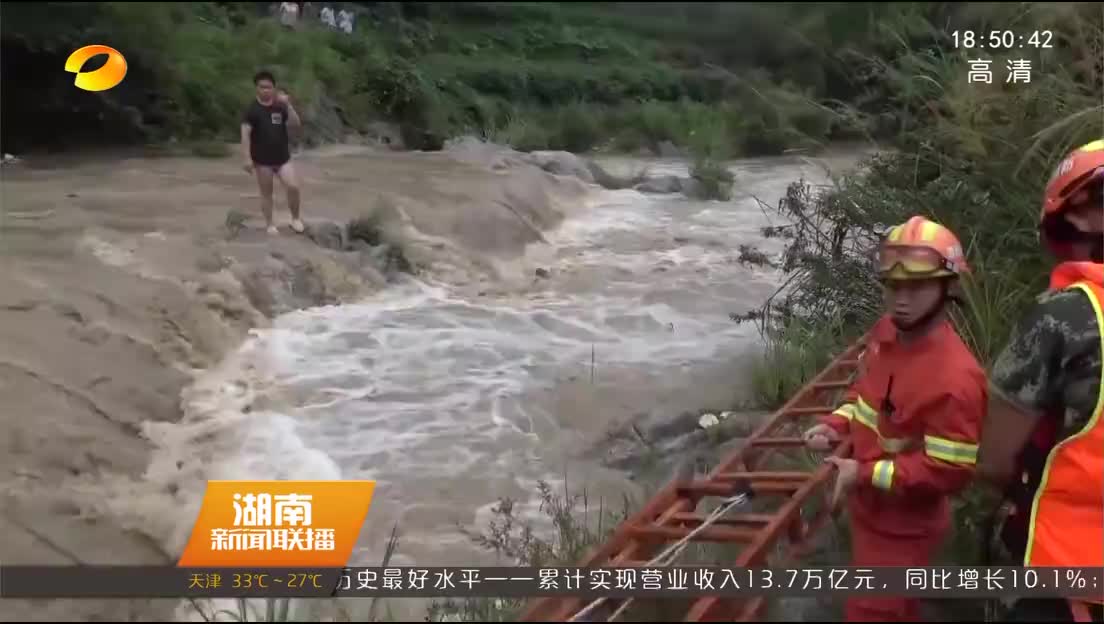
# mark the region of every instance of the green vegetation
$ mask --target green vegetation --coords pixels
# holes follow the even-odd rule
[[[983,363],[991,363],[1026,305],[1046,286],[1049,260],[1037,241],[1035,229],[1044,184],[1059,160],[1071,148],[1101,136],[1099,88],[1104,71],[1099,55],[1104,39],[1104,16],[1095,5],[1026,3],[980,11],[961,27],[981,30],[1014,23],[1021,32],[1052,28],[1055,48],[1036,52],[1025,50],[1009,54],[951,53],[947,30],[912,14],[882,23],[887,37],[901,43],[892,58],[867,57],[861,67],[884,90],[894,92],[895,112],[901,130],[883,153],[869,160],[862,171],[841,177],[831,188],[815,189],[803,182],[795,182],[777,208],[792,224],[767,233],[789,239],[783,265],[790,277],[763,317],[769,357],[781,380],[793,375],[794,353],[809,353],[823,360],[865,331],[881,312],[881,289],[871,268],[872,248],[885,228],[915,214],[925,215],[953,228],[965,245],[974,276],[965,282],[965,304],[954,313],[957,326]],[[1034,68],[1030,84],[1005,84],[1003,57],[1032,58]],[[966,57],[994,57],[994,84],[968,83]],[[760,399],[771,407],[785,392],[765,392]],[[820,366],[810,365],[789,384],[800,384]]]
[[[822,52],[844,41],[866,41],[883,9],[871,4],[808,6],[785,3],[734,4],[628,3],[351,3],[359,12],[353,36],[322,29],[311,19],[294,31],[282,28],[262,3],[196,2],[5,3],[1,9],[5,80],[21,87],[3,91],[3,146],[9,152],[110,142],[235,141],[240,112],[250,96],[252,74],[262,66],[273,70],[305,112],[308,141],[340,140],[347,131],[365,131],[376,119],[397,122],[409,147],[434,149],[449,137],[467,133],[509,142],[520,149],[653,149],[663,142],[704,151],[711,157],[773,153],[855,135],[862,129],[834,112],[833,101],[855,95],[843,58]],[[79,92],[60,68],[71,51],[90,42],[111,44],[128,58],[128,78],[118,87],[103,93]]]
[[[585,490],[573,493],[565,486],[561,496],[549,484],[542,482],[537,485],[541,511],[552,527],[546,536],[534,529],[532,523],[520,518],[515,511],[516,502],[509,499],[500,500],[485,531],[473,532],[463,527],[459,529],[474,543],[501,558],[500,564],[539,567],[561,567],[574,565],[586,555],[589,549],[601,544],[633,510],[627,498],[621,508],[608,508],[605,501],[591,501]],[[428,610],[426,621],[465,621],[514,622],[526,607],[527,599],[458,598],[433,601]]]
[[[870,160],[863,171],[840,178],[830,189],[815,189],[802,182],[794,183],[778,209],[793,224],[768,234],[788,237],[785,267],[790,275],[786,287],[758,317],[767,345],[754,385],[764,406],[777,406],[826,362],[869,327],[881,311],[881,288],[872,272],[871,251],[882,230],[915,214],[928,216],[952,228],[964,243],[974,276],[965,283],[965,303],[953,313],[957,328],[985,366],[990,366],[1033,297],[1046,288],[1050,260],[1037,242],[1035,230],[1044,184],[1067,150],[1104,135],[1100,87],[1104,78],[1104,15],[1098,5],[1022,3],[1013,5],[964,5],[953,27],[981,32],[1010,28],[1029,37],[1034,30],[1053,30],[1053,49],[955,53],[937,6],[924,15],[903,13],[882,23],[889,49],[876,56],[864,57],[856,68],[880,91],[893,94],[890,113],[900,130],[882,154]],[[960,565],[980,562],[984,520],[993,510],[993,497],[978,484],[956,502],[956,530],[945,556]],[[1031,59],[1033,70],[1029,84],[1005,83],[1006,59]],[[968,83],[968,58],[992,58],[993,84]]]

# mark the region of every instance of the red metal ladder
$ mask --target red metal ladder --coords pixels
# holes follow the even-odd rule
[[[839,355],[751,434],[741,448],[722,459],[718,466],[703,479],[671,482],[648,501],[642,509],[622,523],[605,543],[594,550],[578,566],[583,567],[611,567],[656,566],[648,560],[668,545],[680,541],[707,519],[696,511],[703,499],[732,497],[748,486],[755,497],[777,502],[775,510],[765,513],[730,513],[694,535],[690,541],[735,544],[744,546],[731,567],[757,567],[767,565],[767,555],[784,535],[788,540],[787,561],[801,555],[809,537],[815,534],[831,516],[826,503],[808,520],[802,510],[823,490],[833,468],[824,463],[810,472],[757,471],[773,454],[805,449],[800,434],[792,435],[799,426],[810,424],[806,418],[830,413],[836,408],[825,395],[845,389],[856,371],[866,339],[865,335]],[[764,598],[759,597],[738,601],[708,595],[691,601],[681,621],[758,621],[766,605]],[[568,621],[592,601],[588,598],[549,596],[532,600],[519,621]],[[850,447],[846,440],[836,447],[832,454],[845,455]],[[615,605],[624,599],[610,599],[608,603]]]

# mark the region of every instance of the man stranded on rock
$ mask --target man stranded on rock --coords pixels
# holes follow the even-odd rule
[[[260,71],[253,77],[257,95],[244,114],[241,127],[241,142],[245,172],[255,174],[261,196],[262,210],[269,235],[279,233],[273,222],[273,178],[278,177],[286,190],[288,207],[292,218],[290,227],[299,234],[306,228],[300,218],[300,190],[295,170],[291,161],[289,125],[297,130],[302,127],[301,120],[285,91],[277,90],[275,78],[269,71]]]
[[[879,254],[878,269],[886,291],[887,313],[874,325],[856,377],[839,408],[804,433],[807,447],[824,450],[849,435],[852,445],[850,457],[829,457],[838,470],[832,505],[846,500],[851,529],[852,565],[865,567],[886,566],[928,566],[951,530],[950,497],[964,490],[974,475],[981,424],[988,403],[985,372],[947,318],[948,302],[958,297],[958,278],[969,271],[960,242],[948,228],[916,215],[888,232]],[[859,595],[847,600],[846,621],[920,621],[919,600],[905,597],[868,597]]]

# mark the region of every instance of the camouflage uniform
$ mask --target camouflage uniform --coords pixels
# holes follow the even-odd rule
[[[1001,552],[991,565],[1021,565],[1024,557],[1030,509],[1047,457],[1053,445],[1080,431],[1091,419],[1098,399],[1102,372],[1100,328],[1090,300],[1079,290],[1061,290],[1044,293],[1014,329],[1010,342],[997,359],[990,378],[990,396],[999,397],[1027,413],[1035,415],[1040,423],[1035,435],[1018,458],[1024,475],[1004,494],[1018,510],[1014,517],[1002,519],[998,548]],[[1062,600],[1020,600],[1015,608],[1004,621],[1069,621],[1068,609]],[[1093,621],[1100,621],[1100,608],[1093,608]]]
[[[1090,300],[1080,290],[1062,290],[1043,294],[1016,327],[1009,344],[996,360],[991,377],[991,392],[1028,413],[1048,417],[1062,417],[1056,441],[1061,441],[1083,428],[1091,418],[1099,395],[1101,376],[1101,354],[1100,331]]]

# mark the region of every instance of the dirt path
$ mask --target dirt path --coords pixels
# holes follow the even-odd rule
[[[236,346],[251,327],[264,326],[273,315],[298,307],[347,301],[382,288],[387,280],[377,255],[363,245],[352,250],[336,225],[370,212],[379,215],[387,237],[418,265],[484,289],[502,260],[515,256],[580,202],[585,188],[577,179],[556,177],[528,166],[496,171],[436,154],[373,152],[359,148],[334,148],[305,155],[300,161],[305,219],[312,228],[310,237],[290,234],[281,190],[277,190],[276,215],[283,234],[272,238],[262,231],[255,187],[234,158],[210,160],[176,158],[115,160],[49,169],[36,168],[34,160],[4,170],[0,179],[0,344],[0,499],[0,559],[9,564],[165,563],[167,557],[149,539],[111,521],[95,503],[99,480],[124,475],[139,476],[148,464],[149,445],[142,437],[143,422],[178,420],[180,392],[196,370],[210,366]],[[135,600],[57,601],[5,601],[0,620],[166,619],[177,600]],[[250,216],[244,229],[230,240],[226,223],[231,210]]]

